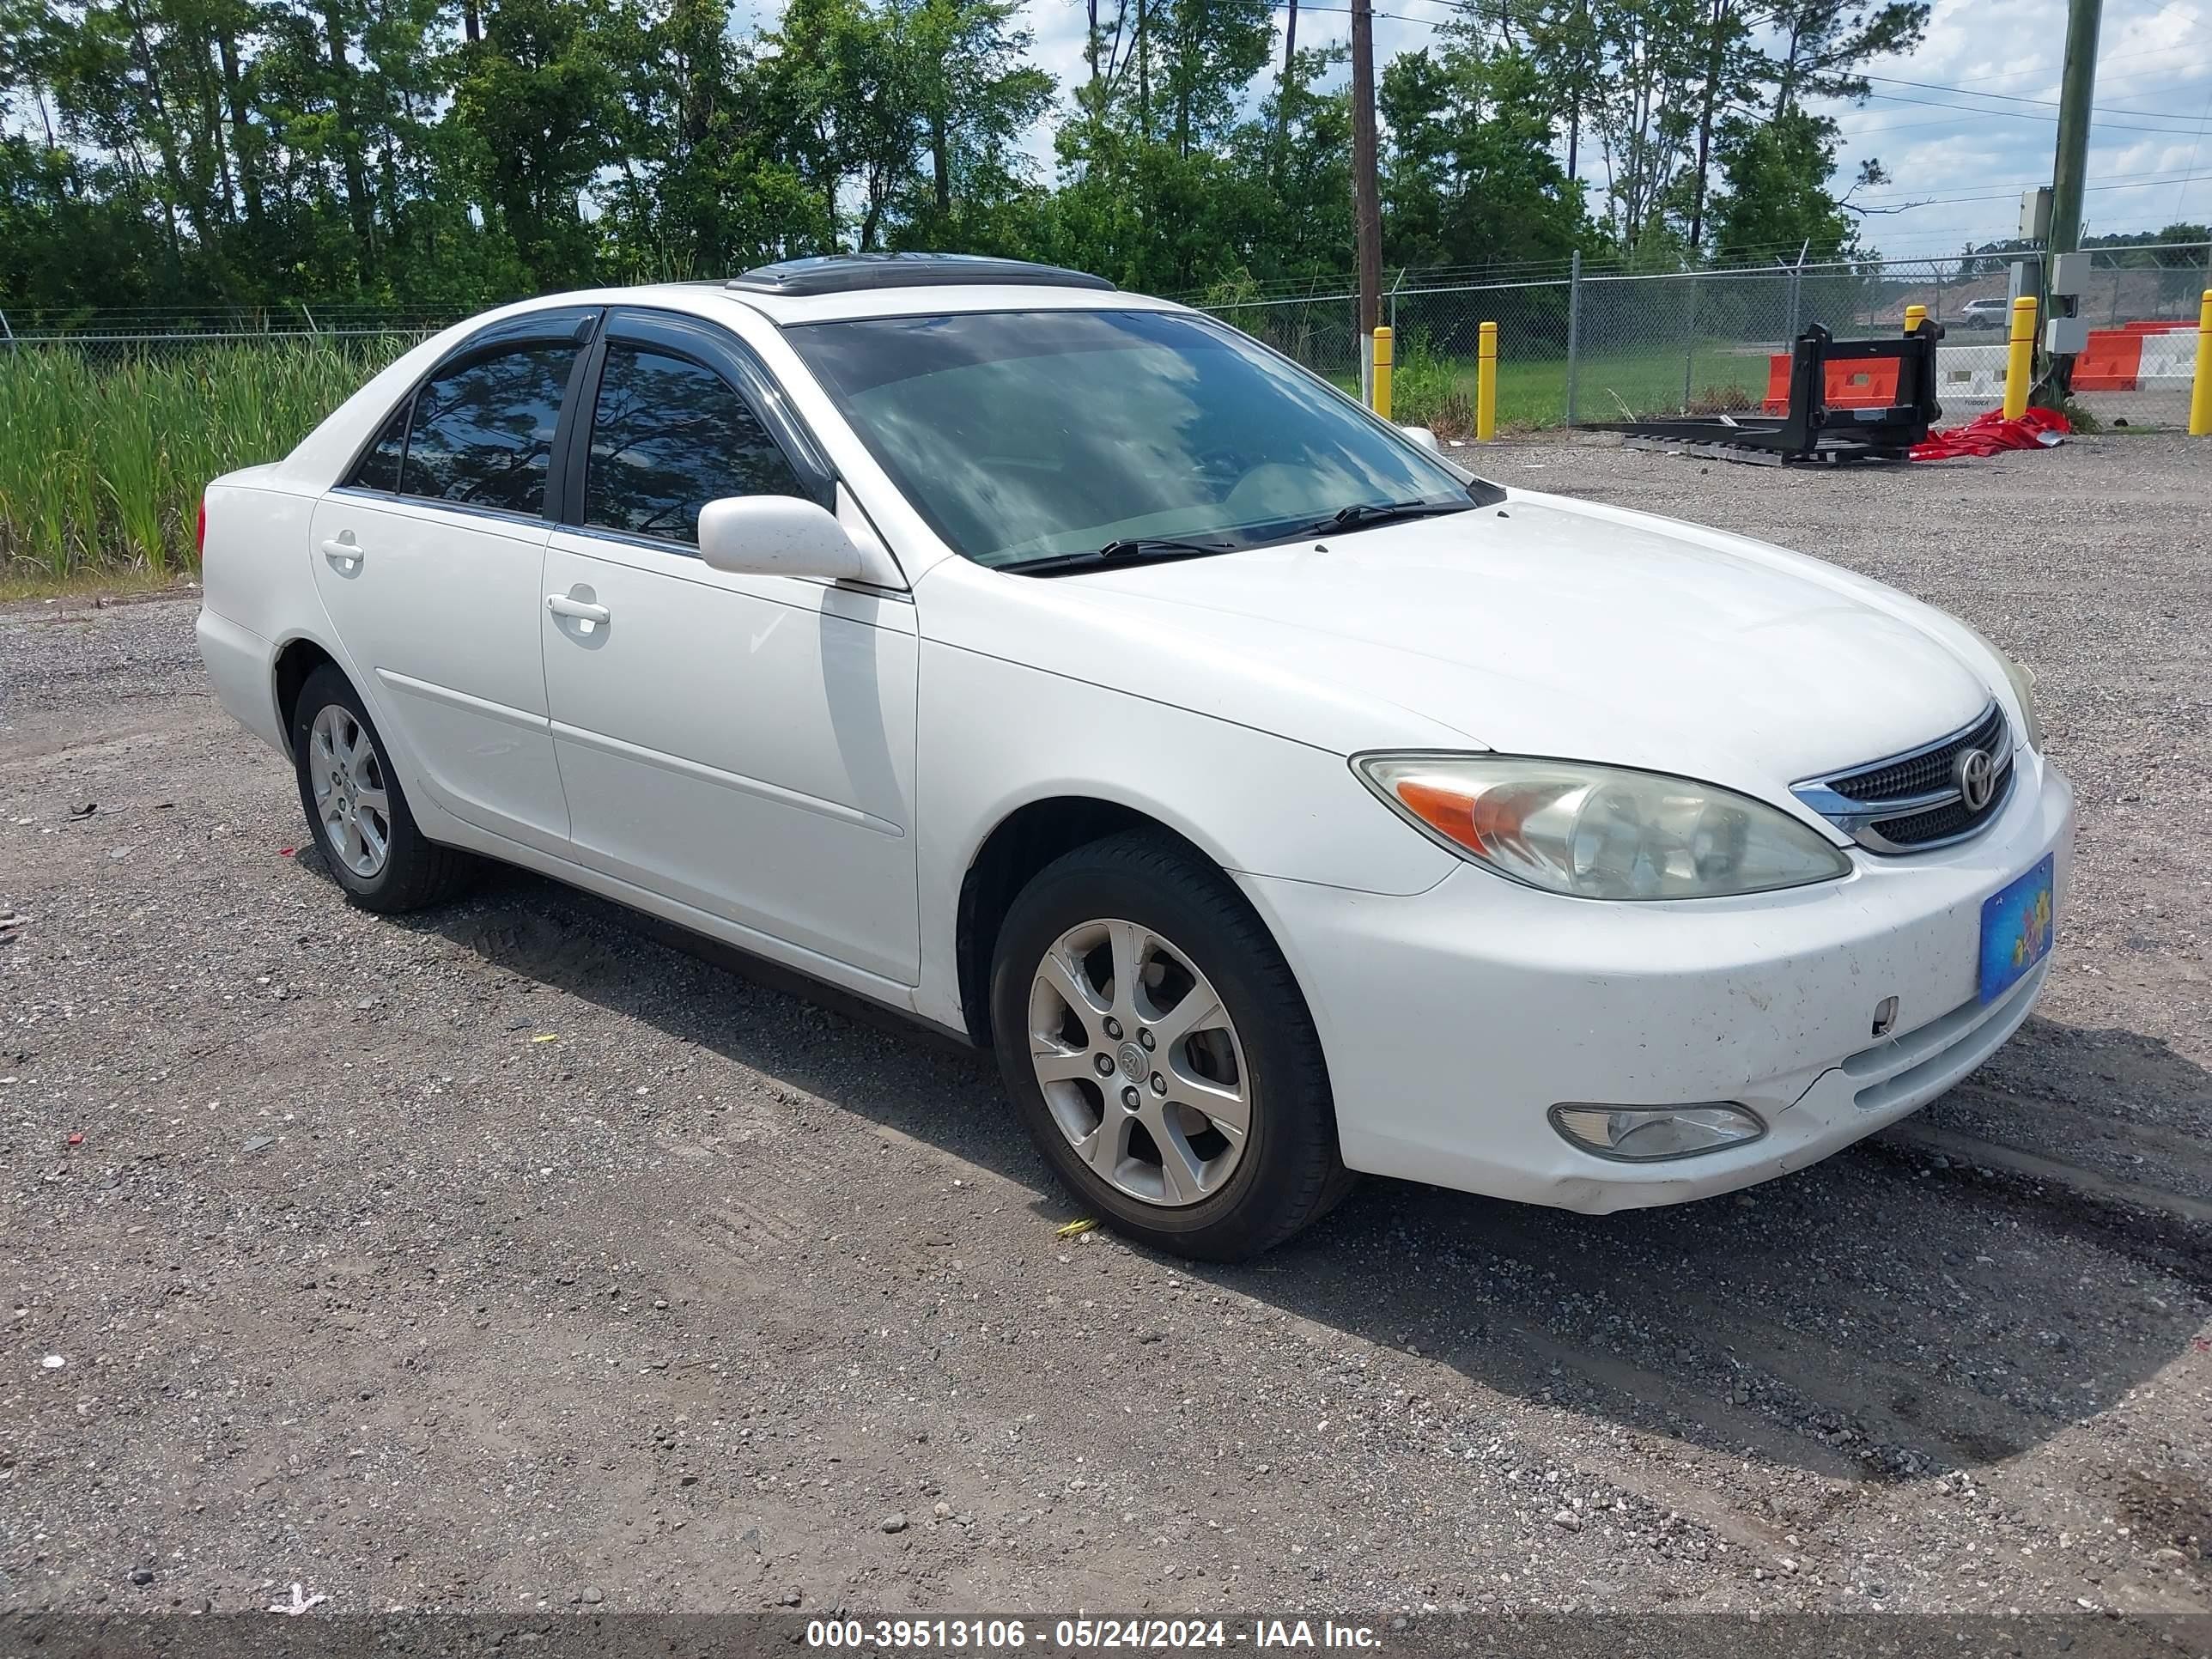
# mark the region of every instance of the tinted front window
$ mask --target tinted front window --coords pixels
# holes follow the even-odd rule
[[[586,487],[586,525],[694,544],[700,510],[708,501],[735,495],[805,494],[783,453],[736,391],[713,371],[681,358],[615,343],[608,348],[596,406]]]
[[[483,359],[425,382],[416,396],[401,476],[400,492],[407,495],[535,514],[542,512],[551,449],[563,392],[579,348],[568,343],[536,343]]]
[[[1154,312],[1044,311],[842,321],[786,331],[873,453],[952,547],[981,563],[1003,567],[1133,538],[1202,538],[1248,545],[1284,538],[1347,505],[1469,501],[1463,482],[1333,390],[1232,331],[1187,314]]]

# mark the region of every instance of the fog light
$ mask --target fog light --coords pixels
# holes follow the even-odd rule
[[[1693,1157],[1754,1141],[1765,1134],[1765,1124],[1745,1107],[1726,1103],[1704,1103],[1667,1108],[1630,1108],[1587,1103],[1562,1103],[1553,1106],[1548,1115],[1555,1129],[1579,1149],[1601,1158],[1627,1162],[1650,1162]]]

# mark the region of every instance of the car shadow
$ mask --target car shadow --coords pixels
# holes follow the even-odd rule
[[[1684,1206],[1593,1218],[1383,1180],[1364,1181],[1332,1216],[1283,1249],[1241,1266],[1176,1263],[1190,1282],[1242,1294],[1365,1342],[1419,1352],[1484,1387],[1584,1419],[1850,1482],[1905,1479],[1996,1462],[2065,1434],[2197,1346],[2212,1281],[2207,1230],[2185,1219],[2120,1209],[1879,1136],[1808,1170],[1747,1192]],[[1081,1214],[1026,1140],[987,1054],[751,957],[547,879],[501,868],[458,903],[397,921],[469,950],[500,970],[587,1000],[1028,1188],[1041,1229]],[[2157,1052],[2162,1085],[2212,1097],[2212,1077],[2153,1040],[2123,1032],[2088,1034],[2033,1018],[2006,1052],[2022,1060],[2096,1036]]]

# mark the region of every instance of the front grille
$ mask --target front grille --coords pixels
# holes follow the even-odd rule
[[[2002,709],[1993,702],[1982,719],[1963,732],[1942,740],[1931,748],[1827,781],[1827,787],[1857,802],[1881,803],[1905,799],[1951,788],[1955,757],[1965,748],[1981,748],[1995,756],[2004,752],[2007,726]]]
[[[1870,827],[1893,846],[1915,848],[1952,841],[1971,833],[2002,807],[2013,784],[2013,769],[2007,767],[1990,800],[1978,812],[1969,810],[1962,800],[1954,799],[1940,806],[1905,816],[1874,820]]]
[[[1916,750],[1793,787],[1793,793],[1872,852],[1898,854],[1939,847],[1973,835],[2002,809],[2014,783],[2009,727],[2001,707],[1994,702],[1969,726]],[[1960,784],[1960,757],[1970,750],[1980,750],[1990,758],[1993,789],[1979,808],[1968,807]]]

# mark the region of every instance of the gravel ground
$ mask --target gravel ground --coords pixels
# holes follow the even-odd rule
[[[308,856],[289,771],[214,706],[192,654],[190,599],[0,611],[0,1607],[253,1609],[297,1579],[337,1609],[1240,1609],[1601,1608],[2212,1611],[2212,1032],[2203,935],[2212,805],[2207,447],[2118,437],[1990,462],[1811,477],[1622,452],[1602,440],[1510,446],[1486,459],[1498,477],[1707,520],[1809,549],[1958,610],[2041,674],[2051,747],[2081,790],[2080,874],[2043,1012],[1983,1073],[1889,1135],[1746,1195],[1595,1219],[1374,1181],[1294,1246],[1240,1269],[1195,1268],[1055,1226],[1070,1217],[980,1059],[740,974],[590,897],[512,872],[404,924],[354,911]]]

